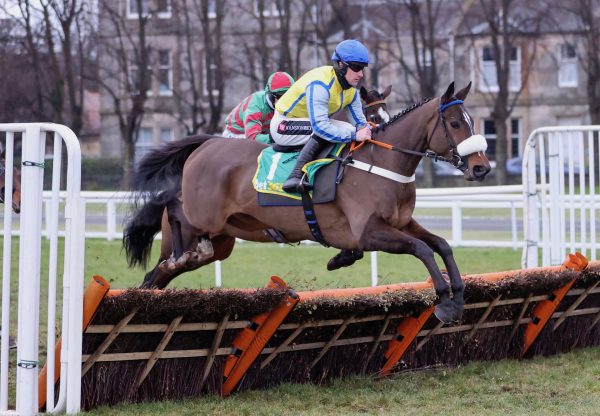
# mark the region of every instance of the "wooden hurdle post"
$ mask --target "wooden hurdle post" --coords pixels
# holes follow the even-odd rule
[[[272,276],[266,287],[287,289],[287,293],[286,297],[282,303],[271,311],[259,315],[251,320],[250,325],[242,330],[233,342],[234,346],[234,350],[233,354],[229,355],[226,361],[224,371],[224,376],[225,380],[222,387],[222,396],[225,397],[230,395],[264,348],[283,321],[299,301],[299,297],[295,292],[288,288],[286,283],[277,276]]]
[[[523,357],[527,352],[539,335],[567,293],[575,282],[576,279],[572,279],[564,286],[552,292],[547,299],[539,301],[535,306],[532,312],[532,318],[525,330],[524,336],[524,340],[520,356]],[[569,254],[563,263],[563,267],[575,271],[582,271],[588,266],[588,260],[580,252],[573,254]]]

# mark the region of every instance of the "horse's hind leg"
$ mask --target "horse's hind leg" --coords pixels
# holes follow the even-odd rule
[[[148,274],[153,273],[151,276],[147,276],[142,287],[147,288],[154,288],[163,289],[176,277],[183,273],[192,271],[206,265],[218,260],[224,260],[230,256],[235,244],[235,238],[222,235],[214,237],[210,240],[210,246],[212,247],[213,253],[210,258],[198,256],[191,256],[186,263],[178,267],[174,270],[164,267],[157,266],[154,270]]]
[[[369,219],[359,240],[359,245],[360,249],[368,251],[383,251],[396,254],[410,254],[418,258],[426,267],[432,279],[437,294],[440,300],[439,304],[436,305],[434,313],[439,320],[445,323],[450,323],[456,319],[456,311],[455,306],[450,297],[450,289],[435,261],[433,250],[424,242],[404,232],[393,227],[380,218],[374,216]]]
[[[347,267],[352,265],[358,260],[362,259],[364,255],[363,250],[342,250],[327,262],[327,270],[331,271],[336,270],[343,267]]]
[[[456,310],[455,320],[460,321],[464,307],[464,285],[451,248],[445,239],[431,233],[425,229],[413,219],[403,230],[414,237],[424,242],[436,253],[441,257],[447,270],[453,295],[453,300]]]

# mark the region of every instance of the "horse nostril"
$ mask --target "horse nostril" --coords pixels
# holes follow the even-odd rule
[[[490,169],[482,165],[476,165],[473,169],[473,173],[475,177],[479,178],[484,176],[488,173]]]

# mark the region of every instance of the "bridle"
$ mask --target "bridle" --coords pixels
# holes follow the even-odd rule
[[[372,106],[379,105],[386,105],[386,104],[385,100],[376,100],[378,101],[374,101],[368,104],[365,104],[364,107],[367,108],[374,107]]]
[[[423,152],[398,147],[373,139],[369,139],[357,144],[355,141],[351,144],[349,155],[364,145],[364,143],[369,143],[389,150],[433,159],[435,162],[440,161],[448,163],[463,172],[467,170],[468,166],[464,158],[467,155],[461,155],[455,142],[448,130],[444,114],[445,110],[450,107],[456,105],[462,105],[465,101],[457,99],[444,104],[440,104],[438,111],[438,117],[439,123],[437,122],[432,132],[429,136],[427,143],[428,148],[438,126],[441,124],[452,156],[449,158],[442,156],[432,150],[427,150]],[[471,138],[477,136],[479,135],[472,135]],[[372,122],[368,124],[375,126]],[[372,106],[374,103],[370,103]]]

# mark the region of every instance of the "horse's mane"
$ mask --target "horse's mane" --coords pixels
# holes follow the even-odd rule
[[[426,98],[420,102],[413,104],[409,107],[402,110],[397,114],[392,117],[388,122],[381,124],[372,131],[376,132],[380,130],[384,130],[389,125],[399,120],[404,116],[413,110],[417,108],[430,101],[431,101],[431,98]]]

